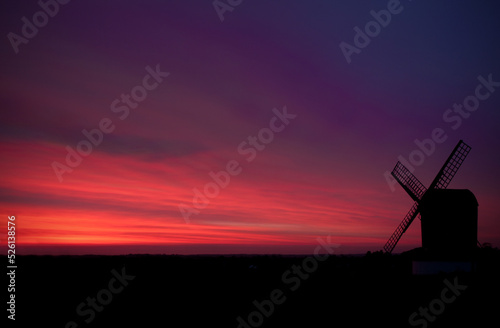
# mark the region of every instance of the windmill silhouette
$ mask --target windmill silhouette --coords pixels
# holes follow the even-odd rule
[[[477,242],[477,200],[470,190],[445,190],[448,186],[472,148],[460,140],[428,188],[423,185],[402,163],[398,161],[391,174],[415,202],[387,242],[384,247],[385,252],[391,253],[399,241],[416,217],[422,213],[421,223],[422,245],[424,249],[435,250],[440,250],[452,248],[456,251],[464,251],[475,247]]]

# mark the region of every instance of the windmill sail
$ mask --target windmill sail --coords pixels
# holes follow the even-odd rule
[[[395,167],[391,173],[398,182],[407,192],[413,200],[417,202],[421,200],[427,189],[404,165],[398,161]]]
[[[410,210],[389,239],[384,246],[384,250],[389,253],[394,249],[401,237],[406,231],[413,221],[417,216],[419,212],[418,208],[418,204],[416,201]]]
[[[462,141],[461,139],[445,163],[428,189],[446,189],[449,184],[458,170],[472,148]]]

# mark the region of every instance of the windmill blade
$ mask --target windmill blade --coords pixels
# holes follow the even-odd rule
[[[427,188],[402,164],[399,160],[391,173],[392,175],[415,202],[419,202],[427,190]]]
[[[462,141],[461,139],[448,158],[447,160],[429,187],[429,189],[446,189],[449,184],[458,170],[472,148]]]
[[[397,244],[401,237],[408,228],[419,213],[418,203],[416,201],[405,217],[396,229],[392,235],[386,243],[384,249],[386,252],[391,253]]]

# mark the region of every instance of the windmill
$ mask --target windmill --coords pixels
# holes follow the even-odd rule
[[[434,247],[441,245],[445,242],[451,241],[456,245],[464,246],[464,235],[466,240],[466,246],[470,247],[470,239],[474,238],[473,243],[475,247],[477,240],[477,201],[472,193],[468,190],[442,190],[446,189],[472,148],[460,140],[430,185],[428,189],[400,162],[398,161],[391,174],[415,202],[399,225],[384,246],[385,252],[391,253],[403,235],[417,216],[422,213],[422,241],[423,247]],[[454,235],[447,237],[443,237],[446,233]],[[453,230],[448,227],[458,227]]]

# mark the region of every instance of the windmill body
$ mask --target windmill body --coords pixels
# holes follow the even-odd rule
[[[422,245],[423,249],[434,253],[452,255],[458,256],[472,252],[476,247],[477,241],[478,203],[475,196],[470,190],[462,189],[434,189],[428,191],[420,203]]]

